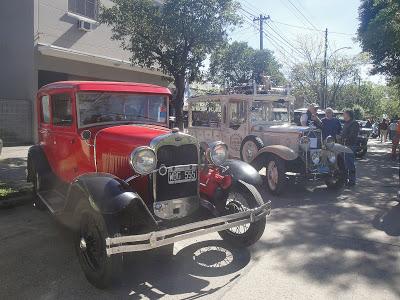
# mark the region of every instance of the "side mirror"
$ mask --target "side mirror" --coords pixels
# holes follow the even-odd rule
[[[81,138],[86,141],[90,140],[92,135],[90,130],[85,130],[81,132]]]

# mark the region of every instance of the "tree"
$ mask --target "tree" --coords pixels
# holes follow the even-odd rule
[[[112,0],[114,4],[111,8],[103,7],[100,16],[101,22],[110,25],[112,29],[112,39],[121,42],[122,48],[132,53],[131,60],[133,64],[148,68],[159,68],[165,73],[173,77],[176,90],[174,101],[177,123],[182,128],[182,114],[185,84],[185,80],[192,82],[199,76],[202,63],[213,50],[226,42],[228,28],[240,22],[236,11],[239,6],[234,0],[165,0],[161,5],[152,0]]]
[[[261,83],[262,79],[261,78],[262,75],[267,75],[271,76],[271,80],[277,85],[282,84],[285,80],[283,75],[280,71],[280,65],[274,57],[272,52],[268,50],[256,50],[248,46],[247,42],[234,42],[231,44],[227,44],[220,48],[212,54],[210,61],[210,67],[209,72],[212,80],[221,84],[226,83],[230,86],[234,86],[243,83],[248,83],[251,79],[255,79],[257,83]]]
[[[354,105],[352,109],[353,109],[354,113],[354,118],[357,120],[363,120],[365,115],[365,112],[362,106],[358,105]]]
[[[379,73],[386,75],[390,78],[395,78],[400,76],[400,5],[399,1],[391,0],[362,0],[359,9],[359,18],[360,22],[358,30],[358,38],[362,45],[363,51],[370,53],[374,67],[372,71],[374,74]]]
[[[339,55],[338,49],[328,56],[327,61],[327,86],[325,92],[325,85],[324,80],[325,76],[324,59],[324,46],[322,40],[308,37],[303,37],[298,40],[298,54],[297,58],[299,62],[293,65],[289,72],[290,79],[293,85],[295,95],[304,97],[308,103],[314,102],[322,104],[323,95],[326,93],[326,105],[335,107],[338,94],[346,85],[353,82],[355,78],[359,78],[360,68],[365,61],[364,55],[349,57]]]

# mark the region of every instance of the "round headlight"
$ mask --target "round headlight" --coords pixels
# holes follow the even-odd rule
[[[328,136],[325,140],[325,144],[328,149],[330,149],[334,146],[335,142],[335,141],[334,137],[330,136]]]
[[[320,160],[320,156],[319,152],[314,152],[311,154],[311,158],[312,162],[316,165],[319,164]]]
[[[134,170],[137,173],[141,175],[146,175],[152,172],[156,167],[157,162],[156,160],[156,156],[154,150],[149,147],[144,146],[136,148],[131,154],[130,161],[131,166]]]
[[[217,142],[210,145],[209,152],[209,158],[214,165],[219,166],[223,164],[226,160],[228,157],[228,149],[226,144],[222,142]]]

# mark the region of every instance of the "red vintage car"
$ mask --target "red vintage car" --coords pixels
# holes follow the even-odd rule
[[[73,230],[75,235],[75,246],[81,267],[87,278],[92,284],[100,288],[108,287],[118,276],[124,254],[156,248],[158,257],[173,255],[173,242],[217,231],[223,239],[237,247],[247,247],[256,242],[264,232],[267,215],[270,211],[270,202],[263,200],[257,189],[262,180],[254,168],[244,162],[227,159],[227,146],[221,142],[200,145],[195,138],[176,129],[169,130],[168,112],[171,93],[167,88],[147,84],[110,82],[70,82],[53,83],[42,87],[37,93],[37,102],[39,143],[29,148],[27,178],[34,185],[34,206],[41,209],[47,208],[61,222]]]

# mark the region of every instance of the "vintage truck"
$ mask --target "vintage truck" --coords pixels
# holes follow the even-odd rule
[[[105,288],[118,279],[124,254],[158,248],[157,257],[167,257],[173,255],[173,242],[217,231],[223,239],[237,247],[247,247],[256,242],[263,234],[270,209],[270,201],[264,201],[257,187],[262,181],[256,170],[247,163],[227,159],[227,146],[221,142],[200,145],[197,139],[176,129],[168,129],[168,113],[171,94],[167,88],[144,84],[108,82],[66,82],[50,83],[39,90],[37,96],[38,127],[39,143],[28,150],[27,179],[33,183],[34,206],[41,209],[47,208],[60,222],[73,230],[75,246],[80,265],[87,279],[98,288]]]
[[[288,93],[280,91],[271,93],[249,95],[245,94],[209,95],[191,98],[188,102],[189,118],[189,125],[188,132],[202,142],[209,142],[217,140],[222,140],[228,145],[230,157],[240,159],[251,164],[258,170],[265,168],[266,185],[269,191],[274,194],[280,194],[283,190],[288,178],[292,177],[298,182],[323,179],[329,188],[338,188],[343,186],[346,177],[344,165],[344,155],[352,151],[348,148],[336,143],[332,136],[323,141],[321,131],[314,126],[304,127],[291,124],[292,104],[295,98]]]

